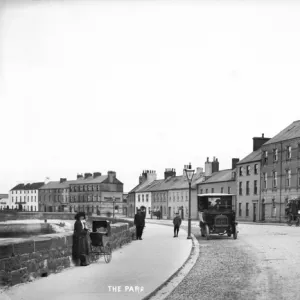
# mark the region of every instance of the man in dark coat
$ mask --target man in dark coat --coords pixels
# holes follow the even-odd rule
[[[145,221],[140,209],[138,209],[137,214],[135,216],[134,220],[134,224],[136,227],[136,239],[138,240],[142,240],[142,234],[143,228],[145,224]]]
[[[73,242],[72,252],[74,260],[77,262],[80,260],[80,265],[82,266],[86,266],[90,263],[88,263],[89,248],[87,237],[88,239],[88,231],[86,227],[85,218],[85,214],[84,212],[80,212],[76,214],[75,218],[76,220],[74,225]]]

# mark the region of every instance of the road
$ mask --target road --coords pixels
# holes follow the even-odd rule
[[[261,225],[239,224],[239,230],[238,239],[234,240],[225,236],[224,237],[213,235],[210,240],[206,240],[200,236],[198,227],[193,226],[192,231],[198,239],[200,246],[200,255],[195,265],[188,275],[165,300],[192,299],[199,299],[204,300],[208,299],[237,300],[251,299],[259,300],[300,299],[299,285],[300,281],[300,227],[295,227],[268,225]]]

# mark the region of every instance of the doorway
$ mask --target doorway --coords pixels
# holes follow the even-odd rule
[[[257,207],[256,203],[253,203],[253,222],[256,222],[256,218],[257,210],[256,212]]]
[[[262,204],[262,213],[261,220],[264,221],[265,221],[265,202],[263,199]]]

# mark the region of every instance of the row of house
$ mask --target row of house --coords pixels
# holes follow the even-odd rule
[[[192,204],[191,215],[193,219],[198,219],[197,204],[197,195],[212,193],[221,193],[233,195],[235,209],[238,220],[282,222],[285,217],[285,209],[289,200],[300,197],[300,121],[295,121],[272,138],[260,137],[254,137],[252,151],[244,159],[232,158],[232,169],[219,170],[219,162],[215,157],[211,163],[207,157],[204,173],[202,168],[198,168],[192,183],[192,193],[191,200]],[[188,184],[185,174],[177,177],[175,169],[166,169],[164,179],[157,180],[156,171],[144,171],[139,179],[139,183],[128,195],[128,213],[131,218],[137,209],[144,205],[147,209],[147,217],[151,216],[151,212],[159,210],[163,218],[173,218],[175,212],[182,210],[184,218],[188,216]]]
[[[62,178],[58,181],[40,182],[28,184],[19,184],[10,190],[6,208],[23,210],[28,211],[59,212],[71,212],[84,211],[88,213],[103,213],[115,211],[123,213],[123,183],[117,179],[115,171],[108,171],[107,175],[103,175],[98,172],[93,173],[78,174],[76,180],[69,180]]]

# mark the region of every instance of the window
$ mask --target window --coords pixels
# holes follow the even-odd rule
[[[246,173],[249,177],[250,173],[250,165],[248,165],[246,171]]]
[[[206,189],[206,194],[208,194],[208,189]]]
[[[249,203],[246,203],[246,217],[250,216],[249,215]]]
[[[272,217],[276,217],[276,207],[275,198],[273,198],[272,201],[272,205],[271,210],[272,208],[271,215]]]
[[[286,171],[286,187],[290,187],[291,183],[291,170],[289,169],[287,170]]]
[[[297,171],[297,177],[298,175],[297,183],[298,181],[298,186],[300,186],[300,167]]]
[[[214,188],[211,188],[211,193],[214,193]]]
[[[225,188],[221,187],[221,193],[224,193],[224,189]]]
[[[149,194],[146,194],[146,202],[150,201],[149,200]]]
[[[140,202],[140,195],[138,195],[138,202]]]
[[[246,195],[249,195],[250,193],[249,185],[249,181],[247,181],[246,184]]]
[[[200,194],[204,193],[203,192],[203,189],[200,189]]]
[[[264,186],[264,189],[267,189],[267,173],[264,173],[263,176],[264,184],[263,188]]]
[[[254,167],[254,174],[257,175],[258,173],[258,164],[255,164]]]
[[[287,146],[286,158],[289,159],[291,159],[291,146]]]
[[[242,182],[239,182],[239,195],[242,195]]]
[[[254,195],[257,195],[258,191],[257,182],[257,180],[254,180]]]
[[[144,195],[142,195],[142,202],[144,202]]]
[[[231,187],[228,187],[228,194],[231,194]]]
[[[242,214],[242,205],[243,204],[239,203],[239,215],[241,218]]]
[[[277,188],[277,173],[275,170],[273,173],[273,188]]]
[[[243,168],[241,166],[239,169],[239,176],[243,176]]]
[[[268,161],[268,151],[264,151],[263,154],[264,152],[263,158],[263,162],[266,164]]]
[[[273,161],[276,162],[278,161],[278,149],[276,148],[277,149],[273,149]]]

